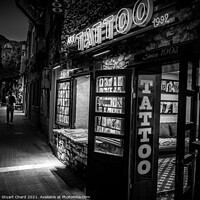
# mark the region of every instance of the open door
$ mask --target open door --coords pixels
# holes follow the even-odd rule
[[[112,199],[119,200],[124,200],[128,199],[129,177],[128,173],[129,161],[130,124],[131,120],[131,108],[132,90],[131,90],[133,70],[124,69],[122,70],[116,70],[96,71],[94,74],[93,81],[91,85],[92,92],[91,99],[91,111],[89,119],[88,153],[88,178],[87,195],[96,200],[108,200]]]
[[[198,112],[197,107],[197,94],[198,96],[197,82],[199,74],[197,70],[198,68],[198,61],[195,57],[186,55],[188,56],[182,56],[180,64],[180,69],[179,100],[178,117],[177,138],[176,161],[176,167],[175,190],[175,200],[183,199],[186,200],[193,200],[193,195],[195,175],[196,157],[195,149],[193,149],[191,144],[196,140],[197,126],[198,122],[197,121],[198,118],[197,113]],[[187,143],[189,143],[189,149],[185,148]]]

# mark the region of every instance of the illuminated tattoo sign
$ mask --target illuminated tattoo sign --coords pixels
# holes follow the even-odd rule
[[[138,103],[139,103],[138,108],[137,130],[136,155],[136,177],[137,181],[146,180],[148,180],[152,178],[152,174],[153,152],[153,133],[154,129],[153,128],[153,95],[154,79],[149,76],[147,77],[139,75],[139,84]]]
[[[120,9],[116,15],[111,15],[95,24],[91,27],[86,29],[86,30],[68,37],[67,41],[67,45],[70,46],[75,44],[78,43],[78,50],[82,51],[100,44],[106,40],[110,40],[114,38],[116,36],[120,34],[124,34],[128,33],[131,29],[138,27],[144,27],[148,24],[152,17],[153,13],[153,1],[151,0],[138,0],[134,5],[132,9],[128,8],[124,8]]]

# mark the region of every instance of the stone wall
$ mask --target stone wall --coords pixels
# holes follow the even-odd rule
[[[74,171],[76,173],[82,177],[85,178],[87,173],[87,143],[80,143],[76,142],[60,133],[56,131],[54,131],[53,134],[53,146],[54,152],[59,160],[64,164]]]

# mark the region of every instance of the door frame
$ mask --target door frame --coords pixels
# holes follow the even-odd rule
[[[176,147],[177,151],[176,156],[175,179],[175,200],[179,200],[181,196],[184,200],[187,196],[189,196],[193,195],[194,185],[186,192],[184,194],[183,187],[183,178],[179,178],[183,176],[183,169],[181,166],[185,161],[185,163],[191,161],[195,164],[196,157],[193,155],[194,154],[194,150],[191,145],[192,141],[190,143],[190,151],[192,154],[191,158],[190,155],[188,159],[187,155],[184,159],[183,143],[185,142],[185,137],[180,134],[179,135],[177,140],[178,140],[182,141],[178,144],[178,148]],[[176,55],[168,56],[163,58],[155,59],[149,61],[137,63],[129,67],[140,68],[138,69],[143,68],[145,69],[154,66],[159,66],[161,67],[162,65],[174,63],[178,62],[179,64],[179,68],[182,72],[179,77],[179,79],[181,75],[184,71],[184,68],[186,61],[194,58],[194,57],[198,59],[198,56],[195,57],[195,56],[188,52],[191,48],[191,44],[188,44],[179,46],[179,50]],[[186,94],[182,91],[181,90],[181,96],[179,91],[179,102],[178,104],[179,108],[178,115],[177,132],[180,131],[187,130],[191,128],[195,128],[190,125],[189,125],[185,127],[185,122],[183,127],[183,123],[185,119],[185,112],[183,115],[182,113],[185,108],[185,103],[182,102],[181,97],[182,99],[184,94],[186,98]],[[190,182],[194,184],[195,168],[196,167],[192,168],[191,169],[189,174],[193,177],[189,178]],[[181,78],[181,82],[185,84],[185,76]],[[199,65],[196,59],[196,63],[198,69]],[[194,121],[195,124],[197,124],[197,121]],[[198,91],[198,87],[196,90]],[[194,139],[193,135],[192,138]],[[180,81],[179,84],[180,86]]]
[[[197,94],[200,92],[196,85],[196,78],[197,80],[196,74],[198,67],[199,69],[198,57],[193,55],[189,51],[181,52],[180,66],[179,87],[179,99],[178,116],[177,133],[185,133],[183,134],[177,134],[177,141],[180,141],[177,143],[176,156],[176,167],[175,172],[176,176],[175,181],[175,199],[184,199],[188,200],[193,199],[195,182],[196,159],[196,155],[195,150],[191,145],[196,139],[196,133],[197,123]],[[187,104],[187,97],[191,97],[190,110],[191,110],[190,117],[192,121],[188,123],[186,121],[186,116],[187,112],[186,108]],[[191,89],[187,88],[188,79],[189,62],[192,63],[192,82]],[[185,153],[185,145],[186,131],[189,131],[189,151]],[[184,188],[184,169],[186,170],[188,167],[188,183],[186,188]]]

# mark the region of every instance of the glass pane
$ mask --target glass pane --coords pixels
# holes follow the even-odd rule
[[[95,119],[95,131],[98,132],[108,133],[119,134],[123,134],[123,126],[124,120],[121,118],[110,117],[96,116]]]
[[[123,113],[124,115],[125,109],[125,98],[123,97],[103,97],[97,96],[96,99],[96,112],[111,113]]]
[[[193,86],[193,82],[192,77],[193,71],[192,64],[190,61],[188,64],[187,80],[187,89],[189,90],[194,89]]]
[[[96,92],[111,93],[124,93],[125,91],[125,77],[123,76],[106,76],[102,77],[98,77],[97,80],[97,85]]]
[[[105,137],[96,136],[95,139],[95,146],[94,148],[95,152],[103,153],[106,154],[110,154],[114,155],[123,156],[123,139],[121,139]]]
[[[76,103],[75,123],[75,128],[88,128],[88,124],[89,108],[90,87],[90,77],[88,76],[81,76],[77,78],[76,79]]]
[[[157,199],[174,199],[175,181],[175,170],[176,164],[175,166],[176,155],[177,133],[178,108],[179,84],[179,63],[171,63],[173,64],[162,65],[161,84],[160,108],[160,118],[159,141],[159,158],[158,162],[157,191]]]
[[[200,68],[197,68],[196,71],[196,86],[200,86]],[[199,61],[199,67],[200,65],[200,59]]]
[[[186,97],[186,123],[193,122],[193,117],[195,117],[191,115],[191,110],[192,102],[193,98],[191,97]]]
[[[57,94],[56,111],[56,122],[61,123],[63,123],[68,126],[69,124],[69,113],[70,95],[70,82],[61,82],[63,83],[58,83],[57,88]]]

